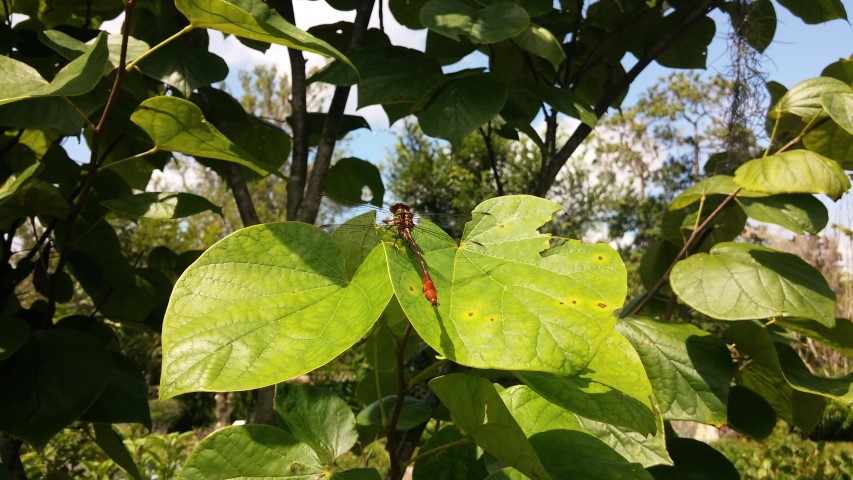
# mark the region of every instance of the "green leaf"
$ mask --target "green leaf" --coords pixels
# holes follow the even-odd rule
[[[521,428],[515,420],[495,388],[488,380],[461,374],[452,374],[432,379],[428,385],[450,411],[456,425],[464,434],[473,438],[477,445],[490,454],[532,478],[546,480],[551,478]]]
[[[160,150],[175,151],[191,156],[206,157],[232,162],[245,166],[262,175],[269,173],[255,157],[231,141],[204,119],[201,110],[191,102],[173,96],[156,96],[143,101],[131,115],[131,120],[146,132],[153,141],[156,148]]]
[[[96,399],[107,384],[110,367],[110,356],[103,344],[92,336],[74,330],[56,328],[33,332],[27,342],[11,357],[0,363],[0,377],[5,385],[0,391],[0,430],[26,441],[40,451],[50,438],[84,413]]]
[[[510,370],[535,370],[570,375],[583,371],[612,330],[615,320],[613,313],[623,303],[626,285],[624,265],[616,252],[606,244],[588,245],[575,241],[550,249],[550,237],[537,231],[560,208],[557,204],[537,197],[519,195],[487,200],[475,209],[459,246],[439,230],[425,225],[415,228],[413,234],[438,290],[438,307],[431,306],[422,293],[422,279],[415,259],[406,243],[384,245],[395,293],[403,309],[422,339],[446,358],[466,366]]]
[[[411,429],[426,422],[431,417],[432,409],[421,400],[413,397],[405,397],[400,417],[396,426],[396,431],[403,431]],[[379,401],[374,402],[363,409],[357,416],[357,423],[361,426],[378,426],[384,429],[392,414],[397,398],[396,396],[387,396],[381,400],[381,408]],[[384,418],[382,412],[384,409]]]
[[[422,24],[431,30],[458,41],[460,35],[467,37],[475,44],[492,44],[517,36],[526,30],[530,22],[527,12],[517,4],[508,2],[499,3],[480,9],[475,9],[465,3],[455,0],[431,0],[423,6],[420,15],[420,20]]]
[[[424,53],[428,56],[435,59],[442,65],[450,65],[457,62],[474,51],[477,47],[464,37],[455,40],[430,30],[427,32],[426,45]]]
[[[307,115],[307,127],[309,131],[309,136],[308,140],[309,146],[317,146],[326,121],[326,113],[318,112],[309,112]],[[339,129],[337,139],[343,139],[349,132],[364,128],[370,130],[370,126],[363,117],[354,115],[344,115]]]
[[[750,360],[740,368],[737,376],[739,383],[762,396],[773,408],[776,414],[785,421],[800,428],[806,432],[811,432],[820,420],[826,402],[825,397],[796,388],[786,378],[775,343],[767,330],[752,322],[739,322],[724,331],[724,336],[734,342],[739,354],[747,356]]]
[[[350,469],[345,471],[333,472],[329,478],[329,480],[382,480],[380,473],[374,468],[357,468],[355,469]]]
[[[187,217],[209,210],[222,216],[222,209],[201,196],[187,193],[161,192],[146,192],[139,194],[101,201],[102,205],[121,215],[132,218],[172,219]]]
[[[614,330],[602,345],[586,370],[574,377],[560,377],[552,374],[539,372],[513,372],[519,379],[547,400],[580,416],[598,421],[629,428],[644,435],[654,433],[657,428],[651,403],[652,387],[637,354],[625,338]]]
[[[835,78],[843,81],[849,84],[853,84],[853,59],[841,59],[828,65],[827,65],[821,73],[821,76]]]
[[[728,242],[716,245],[708,254],[703,253],[694,255],[676,264],[670,276],[670,285],[679,298],[693,308],[718,320],[740,320],[790,316],[800,316],[816,320],[826,325],[832,325],[834,321],[835,295],[819,272],[797,256],[773,250],[763,246]]]
[[[302,480],[322,477],[324,472],[319,460],[309,446],[299,442],[289,434],[277,428],[265,425],[246,425],[224,428],[216,431],[201,441],[188,458],[179,476],[179,480],[222,480],[244,478],[263,478],[269,480],[289,479]]]
[[[674,466],[656,466],[649,469],[655,480],[739,480],[741,477],[734,465],[721,453],[705,443],[687,438],[672,438],[667,441],[667,449],[675,462]]]
[[[530,90],[560,112],[577,119],[591,127],[595,126],[598,120],[597,115],[590,108],[588,104],[577,95],[569,89],[559,88],[548,85],[538,85]]]
[[[656,62],[664,67],[685,69],[696,68],[706,68],[708,46],[713,39],[716,32],[716,23],[709,17],[702,17],[682,33],[674,43],[655,58]],[[682,20],[681,13],[673,12],[664,18],[662,29],[657,35],[672,31]]]
[[[555,70],[559,68],[560,64],[566,59],[566,55],[560,42],[548,29],[538,25],[530,24],[523,32],[512,38],[513,42],[523,49],[535,55],[546,59],[554,66]]]
[[[507,94],[506,87],[491,74],[481,73],[451,80],[439,89],[432,96],[416,114],[422,129],[427,135],[443,138],[454,144],[460,144],[464,137],[492,119],[504,106]]]
[[[836,318],[835,325],[830,327],[813,320],[800,318],[781,318],[777,321],[786,328],[810,337],[834,348],[840,351],[849,357],[853,357],[853,323],[848,319],[840,318]]]
[[[835,201],[850,189],[850,181],[838,163],[819,154],[805,150],[790,150],[782,153],[748,161],[735,171],[734,180],[737,185],[751,191],[774,194],[796,193],[825,194]]]
[[[828,224],[828,212],[825,205],[812,195],[804,194],[784,194],[758,198],[737,198],[737,202],[749,217],[758,221],[779,225],[798,234],[808,233],[817,234]]]
[[[777,25],[777,18],[775,9],[771,0],[758,0],[750,3],[727,4],[727,10],[730,15],[733,26],[739,35],[746,40],[748,44],[761,54],[771,44],[774,37]]]
[[[834,93],[821,93],[820,98],[821,104],[833,121],[853,136],[853,93],[842,94]]]
[[[428,0],[389,0],[388,7],[394,17],[401,25],[413,30],[417,30],[425,28],[424,24],[420,21],[421,10]]]
[[[762,397],[748,388],[735,384],[730,390],[727,404],[728,408],[728,425],[740,433],[747,435],[758,440],[768,437],[773,431],[777,422],[777,417],[771,405]]]
[[[778,342],[774,344],[779,361],[786,379],[791,386],[800,391],[812,393],[841,401],[847,404],[853,403],[853,372],[844,376],[832,378],[823,377],[812,374],[795,350],[789,345]]]
[[[439,63],[419,51],[396,46],[375,46],[362,49],[353,56],[352,61],[357,67],[361,76],[358,86],[358,108],[376,104],[408,103],[420,100],[441,83],[443,76]]]
[[[623,333],[640,356],[651,383],[664,420],[687,420],[720,426],[726,421],[726,402],[733,369],[731,356],[724,343],[717,337],[688,323],[678,322],[663,322],[641,317],[630,317],[617,325],[618,330]]]
[[[185,98],[189,98],[194,89],[225,80],[228,73],[228,67],[225,61],[217,55],[208,51],[195,48],[187,48],[174,45],[167,45],[139,63],[137,67],[141,72],[150,77],[175,87]]]
[[[804,147],[811,151],[836,161],[840,164],[841,168],[847,170],[853,169],[853,136],[837,124],[831,121],[827,121],[819,125],[810,131],[803,137],[802,142]]]
[[[161,399],[190,391],[224,391],[248,389],[274,384],[310,371],[326,363],[351,346],[368,331],[384,309],[390,297],[386,266],[381,249],[374,249],[351,280],[347,278],[343,259],[328,235],[315,227],[295,222],[253,226],[233,233],[210,248],[185,271],[175,286],[163,323],[163,372],[161,382]]]
[[[59,219],[65,217],[70,211],[70,206],[60,191],[54,186],[36,178],[32,178],[12,195],[0,202],[0,230],[8,230],[16,220],[26,217],[46,216]]]
[[[587,431],[608,445],[629,461],[633,463],[639,463],[646,468],[655,465],[669,465],[673,463],[666,449],[665,442],[665,429],[662,416],[656,415],[657,431],[653,434],[642,434],[627,428],[579,417],[580,424]]]
[[[715,175],[702,180],[681,192],[666,208],[670,211],[674,211],[682,209],[702,200],[707,198],[712,195],[729,195],[734,194],[739,187],[734,183],[734,177],[726,175]],[[764,197],[768,195],[745,190],[737,192],[738,198],[747,197],[747,198]]]
[[[853,92],[853,87],[838,79],[827,77],[817,77],[808,79],[797,84],[785,93],[772,108],[768,115],[772,120],[784,114],[790,114],[801,117],[806,121],[816,116],[825,114],[821,101],[821,96],[827,94],[845,94]]]
[[[0,56],[0,70],[5,73],[0,78],[0,105],[26,99],[38,97],[65,97],[82,95],[92,90],[100,81],[105,71],[109,56],[105,32],[101,32],[93,48],[86,53],[78,57],[59,71],[50,83],[46,82],[35,69],[23,63],[5,56]]]
[[[29,336],[29,326],[25,321],[9,314],[0,314],[0,361],[10,357],[24,344]]]
[[[779,3],[804,22],[808,24],[816,24],[826,22],[835,19],[847,19],[847,15],[844,6],[840,0],[777,0]]]
[[[464,437],[454,425],[449,425],[444,427],[428,439],[418,452],[420,458],[414,464],[412,475],[412,480],[466,480],[474,478],[483,478],[488,475],[482,462],[478,462],[477,447],[472,441],[463,441]],[[436,454],[422,455],[435,449],[439,449]]]
[[[120,435],[111,425],[104,423],[93,423],[95,435],[94,439],[98,446],[106,453],[108,457],[124,470],[131,478],[139,480],[143,479],[130,453],[124,444]]]
[[[29,166],[18,174],[13,173],[8,176],[0,188],[0,204],[4,203],[15,194],[32,179],[33,179],[43,170],[44,166],[42,163],[36,162]]]
[[[640,464],[628,461],[610,446],[585,430],[574,415],[544,399],[527,386],[518,385],[509,388],[501,393],[501,397],[516,420],[529,438],[546,468],[556,478],[647,478]]]
[[[369,203],[382,207],[385,190],[379,169],[370,162],[355,157],[348,157],[339,160],[328,171],[324,188],[325,193],[334,200],[345,205],[352,205],[363,203],[362,196],[365,187],[371,191],[371,199]]]
[[[176,0],[175,7],[188,18],[193,28],[209,28],[240,37],[266,42],[315,53],[340,60],[355,70],[355,68],[343,54],[327,43],[309,34],[284,20],[278,13],[259,0]]]
[[[68,60],[73,60],[90,51],[98,42],[97,38],[85,43],[58,30],[38,31],[39,40],[44,44]],[[107,43],[109,54],[108,68],[104,71],[104,76],[118,67],[123,36],[107,34]],[[150,49],[149,45],[145,42],[129,36],[127,40],[126,62],[131,62]]]
[[[288,432],[301,441],[309,445],[324,464],[332,464],[336,458],[350,450],[358,439],[355,417],[345,401],[320,386],[281,383],[276,385],[275,400],[275,409],[279,419],[285,426]]]
[[[112,364],[108,377],[107,384],[97,399],[80,419],[85,421],[109,423],[139,423],[151,429],[151,419],[148,401],[148,386],[146,380],[137,364],[129,358],[116,352],[111,352]]]

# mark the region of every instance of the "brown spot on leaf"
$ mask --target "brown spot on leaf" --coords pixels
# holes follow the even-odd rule
[[[474,314],[473,312],[468,312],[468,317],[472,317]]]
[[[576,300],[572,300],[571,302],[573,305],[577,304],[577,301]]]
[[[605,308],[608,306],[604,303],[598,303],[597,306],[601,308]]]
[[[410,291],[414,291],[414,287],[410,285],[409,288]]]
[[[598,258],[599,261],[601,261],[605,258],[603,256],[599,255]]]

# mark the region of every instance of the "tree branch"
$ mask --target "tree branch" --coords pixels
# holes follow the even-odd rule
[[[294,48],[288,48],[288,52],[291,69],[291,115],[290,122],[293,134],[292,143],[292,160],[287,188],[287,210],[286,219],[295,220],[303,200],[308,169],[308,150],[307,107],[306,62],[302,51]],[[276,2],[275,10],[288,22],[295,25],[295,15],[292,0],[281,2]]]
[[[340,86],[336,88],[331,102],[315,156],[310,177],[304,199],[297,212],[296,219],[308,223],[313,223],[318,213],[326,175],[330,166],[348,97],[351,88],[347,86]],[[374,0],[357,0],[356,15],[353,24],[353,33],[348,46],[348,53],[353,53],[362,47],[365,39],[369,21],[374,5]]]
[[[99,121],[95,128],[92,136],[91,151],[87,174],[79,193],[66,220],[68,225],[54,273],[50,276],[48,302],[48,307],[46,311],[46,321],[51,321],[56,309],[56,290],[58,279],[63,271],[72,247],[75,223],[81,212],[88,193],[94,185],[98,172],[100,142],[110,114],[115,104],[124,79],[127,72],[126,67],[127,52],[131,15],[137,0],[126,0],[121,36],[121,42],[119,63],[116,69],[116,76],[109,96]]]
[[[711,11],[718,0],[704,0],[684,16],[676,28],[646,51],[637,62],[616,85],[608,89],[594,108],[597,117],[601,118],[615,99],[625,91],[637,77],[650,63],[667,49],[674,44],[678,37]],[[534,193],[539,196],[545,196],[550,189],[557,176],[570,157],[592,131],[591,127],[582,123],[576,129],[561,149],[548,162],[544,169],[540,171],[539,182]]]

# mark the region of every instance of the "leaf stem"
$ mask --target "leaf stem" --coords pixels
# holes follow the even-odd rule
[[[141,158],[155,153],[159,151],[158,147],[156,145],[150,149],[145,151],[116,161],[103,166],[99,167],[99,173],[114,167],[125,162]]]
[[[421,453],[413,457],[400,465],[404,468],[415,462],[417,460],[426,458],[436,453],[442,452],[452,447],[463,444],[468,443],[473,440],[471,438],[466,436],[458,440],[441,445],[437,447]]]
[[[686,254],[693,245],[701,232],[708,227],[711,221],[715,219],[726,205],[734,199],[741,189],[738,188],[726,197],[709,215],[701,224],[692,231],[690,236],[664,273],[654,286],[647,292],[642,301],[637,304],[628,315],[635,315],[648,305],[648,304],[654,296],[663,286],[669,279],[669,275],[674,267]],[[622,318],[627,316],[623,314]]]
[[[444,364],[448,362],[448,360],[442,360],[432,364],[420,372],[410,379],[408,383],[408,387],[411,388],[415,385],[419,384],[427,379],[438,375],[439,371]]]
[[[769,139],[768,138],[768,143],[763,155],[761,156],[765,157],[768,156],[771,148],[775,139],[781,120],[781,113],[777,112],[776,120]]]
[[[125,66],[123,70],[129,71],[140,62],[171,42],[178,38],[182,35],[196,28],[191,24],[186,26],[182,29],[148,50]]]
[[[90,147],[91,152],[88,171],[76,199],[68,216],[65,220],[67,226],[56,267],[50,277],[48,293],[48,308],[46,309],[45,322],[50,323],[56,310],[56,292],[59,276],[63,271],[72,247],[71,246],[74,236],[74,226],[82,210],[88,193],[94,185],[98,172],[100,142],[110,114],[117,100],[119,92],[125,77],[127,52],[131,15],[137,0],[127,0],[125,4],[125,17],[122,27],[119,63],[113,85],[99,121],[94,130]]]
[[[387,449],[389,453],[390,461],[390,468],[388,476],[392,480],[398,480],[401,476],[402,472],[397,453],[397,446],[395,437],[397,424],[399,420],[407,391],[407,384],[405,380],[404,369],[404,361],[405,347],[409,336],[412,330],[411,324],[408,324],[403,336],[397,347],[396,355],[397,365],[397,379],[398,387],[397,396],[393,412],[386,431],[387,439]]]

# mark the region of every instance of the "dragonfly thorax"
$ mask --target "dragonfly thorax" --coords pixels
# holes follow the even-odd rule
[[[383,220],[383,222],[390,226],[396,227],[402,230],[409,230],[415,227],[414,216],[409,207],[402,203],[396,203],[390,207],[390,211],[393,217],[389,219]]]

